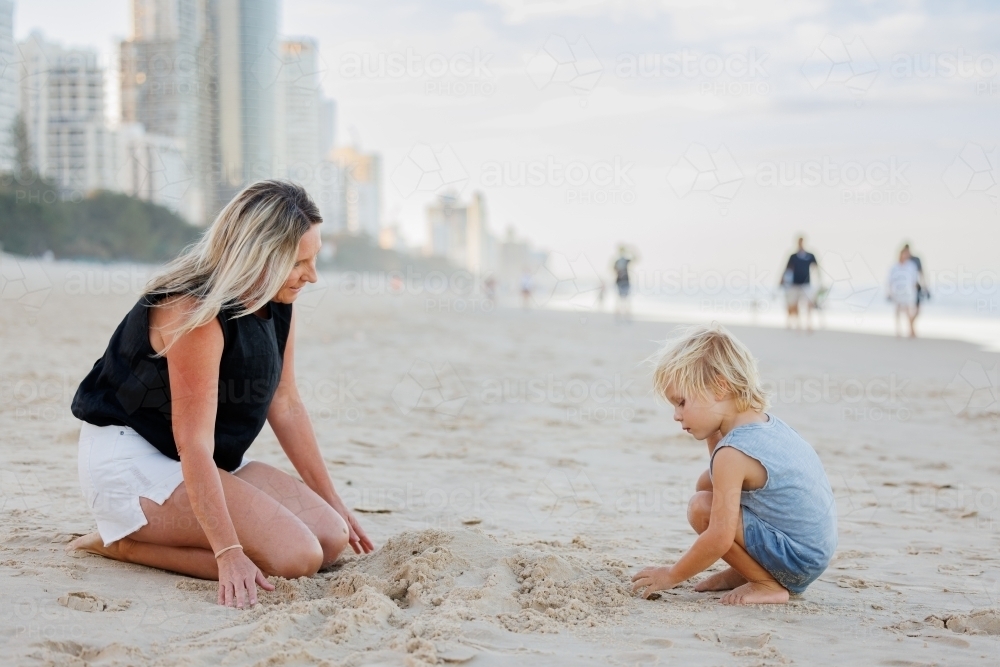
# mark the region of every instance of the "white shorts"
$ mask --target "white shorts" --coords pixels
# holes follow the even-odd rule
[[[788,307],[798,306],[800,302],[804,300],[812,304],[813,300],[813,291],[810,284],[804,284],[802,285],[789,285],[785,287],[785,291],[786,303]]]
[[[134,532],[148,523],[138,499],[143,496],[161,505],[184,482],[180,463],[163,454],[131,428],[124,426],[98,426],[83,422],[79,443],[79,476],[84,499],[96,519],[99,533],[106,546]],[[244,457],[237,471],[251,461]]]

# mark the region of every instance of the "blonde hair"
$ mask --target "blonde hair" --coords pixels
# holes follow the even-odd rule
[[[247,186],[226,205],[200,240],[188,248],[150,281],[143,293],[148,296],[184,295],[193,298],[195,305],[186,313],[182,324],[171,332],[174,340],[213,320],[223,308],[235,308],[235,317],[243,317],[263,307],[279,292],[294,266],[300,240],[312,225],[323,222],[318,209],[304,188],[290,181],[262,180]]]
[[[653,380],[654,390],[665,399],[669,390],[677,390],[686,395],[712,396],[722,392],[733,393],[738,411],[752,410],[762,412],[768,407],[767,397],[762,389],[756,361],[746,346],[719,324],[714,322],[710,325],[692,327],[682,330],[677,338],[667,343],[656,357]]]

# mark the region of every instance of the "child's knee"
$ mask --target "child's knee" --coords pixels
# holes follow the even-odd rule
[[[710,474],[708,470],[705,470],[696,482],[696,491],[713,491],[713,486]]]
[[[711,491],[699,491],[692,496],[689,502],[688,511],[688,519],[689,523],[699,534],[705,531],[709,524],[711,513],[713,495]]]

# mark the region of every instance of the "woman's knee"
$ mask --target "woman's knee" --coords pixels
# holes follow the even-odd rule
[[[279,576],[288,579],[311,576],[317,573],[324,563],[324,554],[322,546],[316,536],[310,534],[293,540],[282,541],[275,553],[266,554],[258,565],[266,575]]]
[[[706,530],[709,524],[711,513],[713,494],[711,491],[699,491],[692,496],[689,502],[688,511],[688,519],[689,523],[696,532],[700,534]]]
[[[325,567],[333,564],[349,544],[350,532],[348,526],[341,516],[331,508],[329,514],[317,529],[316,537],[322,549],[323,557],[321,567]]]

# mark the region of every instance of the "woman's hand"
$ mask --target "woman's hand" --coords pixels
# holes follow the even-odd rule
[[[359,522],[353,514],[339,498],[332,505],[333,507],[344,520],[348,527],[350,532],[349,543],[353,550],[357,554],[366,553],[371,553],[375,549],[374,545],[361,527]]]
[[[657,591],[673,588],[678,583],[672,578],[671,573],[672,568],[668,566],[659,567],[651,566],[644,569],[632,577],[633,587],[632,586],[633,593],[637,593],[641,589],[645,587],[642,597],[647,600],[651,594]]]
[[[266,579],[261,571],[244,553],[241,549],[234,549],[221,554],[217,560],[219,573],[218,604],[239,609],[256,605],[257,601],[257,585],[268,591],[272,591],[276,588]]]

